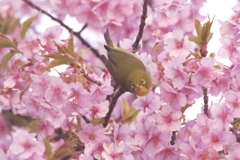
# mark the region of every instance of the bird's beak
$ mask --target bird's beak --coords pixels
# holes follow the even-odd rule
[[[135,88],[139,88],[140,86],[141,85],[136,85]]]

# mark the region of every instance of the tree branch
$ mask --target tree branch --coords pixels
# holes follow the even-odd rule
[[[104,128],[105,127],[107,126],[112,113],[118,99],[124,92],[125,94],[125,88],[124,90],[121,86],[117,92],[115,92],[117,93],[112,95],[112,99],[110,100],[111,102],[109,106],[109,110],[105,118],[105,120],[103,124]]]
[[[170,144],[173,145],[175,144],[176,136],[177,131],[173,131],[172,134]]]
[[[208,95],[207,88],[203,87],[202,90],[203,88],[203,93],[204,107],[204,114],[208,116]]]
[[[138,34],[136,39],[132,46],[132,52],[134,53],[140,49],[139,44],[140,40],[142,39],[144,27],[146,23],[145,24],[145,20],[147,17],[147,9],[149,0],[144,0],[143,9],[142,15],[141,18],[141,22],[140,22]]]
[[[23,0],[25,3],[35,9],[51,18],[53,20],[60,24],[60,25],[69,31],[69,33],[72,32],[72,28],[71,28],[65,24],[59,19],[54,17],[46,11],[37,6],[30,1],[28,0]],[[97,58],[101,59],[104,64],[106,65],[103,60],[101,55],[99,54],[98,50],[97,50],[94,48],[85,40],[80,36],[81,31],[85,28],[86,28],[87,24],[85,24],[83,28],[78,32],[73,32],[73,33],[82,43],[84,45],[89,48],[91,48],[92,51]]]

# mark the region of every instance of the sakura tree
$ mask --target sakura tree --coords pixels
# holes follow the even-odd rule
[[[68,159],[91,160],[95,159],[116,160],[151,160],[168,159],[201,160],[224,159],[235,160],[240,159],[240,70],[239,32],[240,28],[239,18],[240,6],[238,1],[233,8],[234,14],[226,21],[220,21],[221,25],[220,33],[222,46],[214,53],[208,53],[209,43],[214,33],[211,29],[212,23],[219,23],[212,17],[205,15],[200,15],[199,11],[203,6],[204,0],[104,0],[17,0],[13,1],[3,0],[0,3],[0,55],[1,59],[0,72],[0,129],[0,158],[11,160],[43,160]],[[108,27],[114,42],[120,47],[130,51],[141,59],[148,66],[152,80],[152,88],[148,95],[139,97],[123,90],[111,76],[106,68],[104,59],[107,53],[103,46],[105,43],[102,35]],[[190,108],[195,108],[198,99],[201,99],[202,111],[195,118],[190,120],[186,118],[186,111]],[[230,60],[232,64],[228,65],[219,62],[218,57]],[[211,95],[219,98],[218,102],[208,101]],[[48,21],[55,22],[55,25],[49,25]],[[63,33],[68,36],[63,37]]]

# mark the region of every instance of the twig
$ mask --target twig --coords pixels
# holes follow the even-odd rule
[[[173,131],[172,134],[172,135],[171,139],[170,144],[173,145],[175,144],[176,136],[177,131]]]
[[[203,87],[202,90],[203,88],[203,93],[204,107],[204,114],[208,116],[208,99],[207,88]]]
[[[71,28],[62,22],[61,20],[54,17],[46,11],[37,6],[30,1],[28,0],[23,0],[24,2],[33,8],[37,10],[51,18],[53,20],[57,22],[66,29],[70,32],[71,32],[82,42],[82,44],[89,48],[91,48],[91,49],[95,56],[102,60],[104,64],[105,64],[102,58],[102,57],[96,49],[94,48],[86,41],[80,36],[81,31],[85,28],[86,28],[86,23],[84,26],[79,32],[72,32],[72,29],[73,28]]]
[[[113,94],[112,97],[111,102],[109,106],[109,111],[106,116],[105,119],[104,123],[103,124],[104,128],[105,127],[107,126],[112,113],[118,99],[124,92],[125,94],[125,88],[124,90],[121,86],[118,91],[117,90],[116,94]]]
[[[98,85],[99,86],[100,86],[103,84],[99,81],[95,80],[90,77],[86,71],[87,70],[82,69],[81,72],[83,74],[84,78],[85,78],[89,81]]]
[[[136,39],[132,46],[132,50],[133,48],[132,52],[134,53],[139,50],[140,46],[139,48],[139,43],[142,38],[144,27],[146,23],[145,24],[145,20],[147,17],[147,9],[149,0],[144,0],[143,9],[143,10],[141,18],[141,22],[140,22],[138,34]]]
[[[239,144],[240,142],[240,135],[237,130],[236,128],[230,128],[230,131],[236,136],[236,140]]]

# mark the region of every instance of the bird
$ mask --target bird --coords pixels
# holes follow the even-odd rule
[[[150,90],[152,81],[147,66],[133,53],[129,51],[122,48],[117,47],[113,42],[110,36],[109,32],[108,28],[104,34],[104,37],[107,44],[103,47],[107,50],[108,54],[108,59],[106,62],[106,66],[109,71],[111,75],[120,85],[123,88],[127,91],[139,96],[144,96],[148,94]]]

